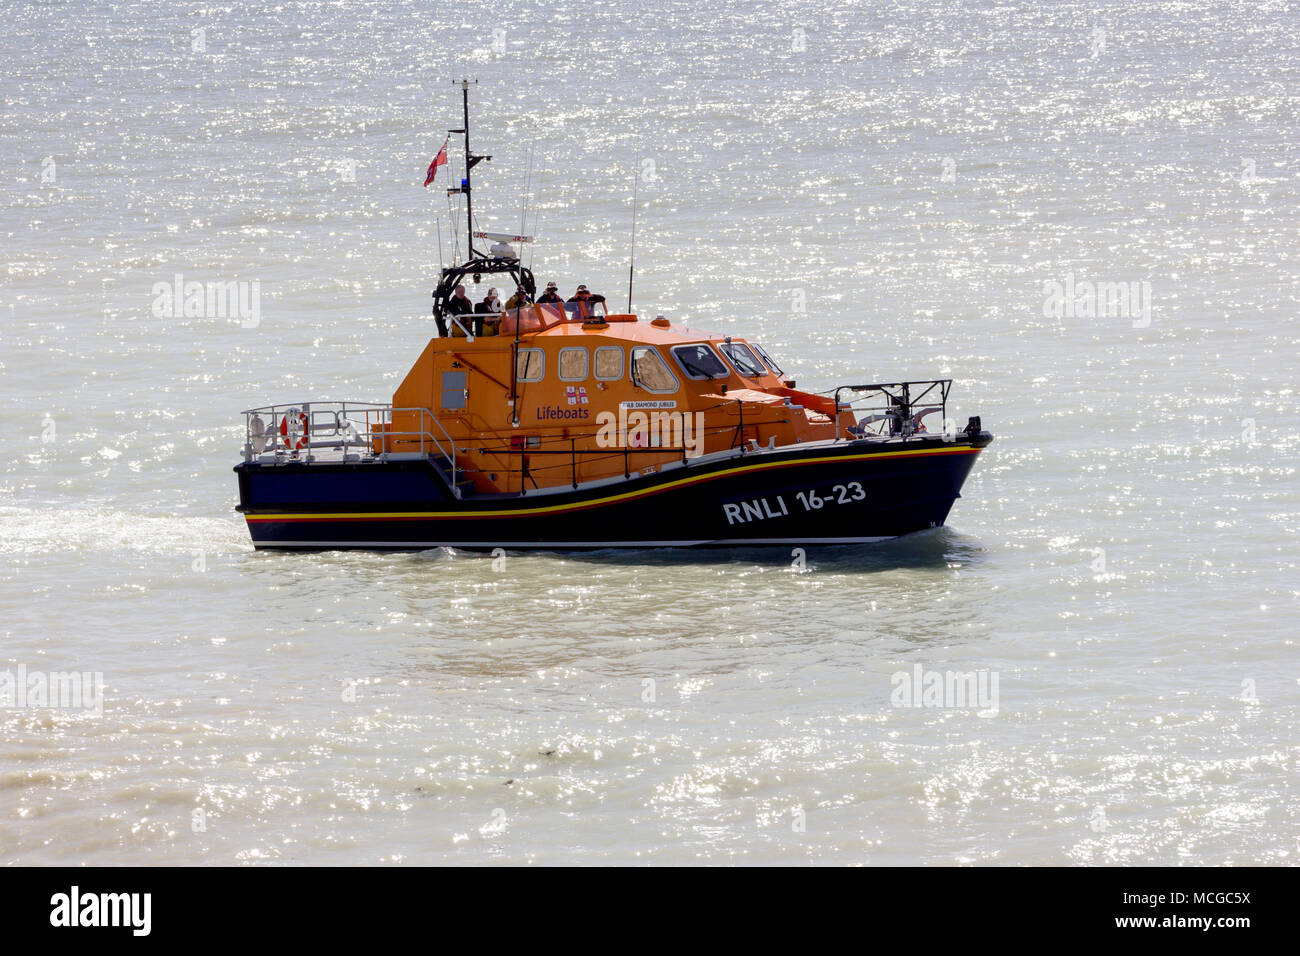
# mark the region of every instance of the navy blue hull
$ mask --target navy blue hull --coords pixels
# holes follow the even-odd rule
[[[936,439],[884,444],[862,442],[790,449],[677,468],[609,484],[558,493],[456,498],[435,461],[425,459],[347,464],[276,465],[251,463],[238,465],[242,510],[257,548],[307,548],[416,549],[442,546],[568,549],[620,547],[701,547],[736,544],[782,544],[849,543],[884,539],[943,525],[981,448],[992,440],[986,432],[976,439],[944,443]]]

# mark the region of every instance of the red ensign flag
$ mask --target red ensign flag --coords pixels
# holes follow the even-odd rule
[[[438,167],[447,164],[447,142],[445,141],[442,147],[428,168],[424,185],[426,187],[434,181]]]

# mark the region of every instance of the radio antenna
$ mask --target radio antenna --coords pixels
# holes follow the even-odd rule
[[[520,234],[526,233],[526,226],[531,203],[532,178],[534,163],[534,144],[530,144],[526,167],[525,184],[521,199],[521,217]]]
[[[632,299],[634,270],[636,223],[637,205],[636,201],[637,191],[637,176],[634,169],[633,182],[632,213],[631,246],[630,250],[629,269],[628,302],[627,310],[630,315],[632,311]]]

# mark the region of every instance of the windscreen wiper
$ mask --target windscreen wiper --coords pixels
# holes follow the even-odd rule
[[[678,359],[681,363],[688,373],[698,375],[702,377],[712,379],[713,375],[700,369],[687,360],[678,355]]]

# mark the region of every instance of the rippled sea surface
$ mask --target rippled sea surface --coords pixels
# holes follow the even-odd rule
[[[29,864],[448,863],[1293,864],[1300,850],[1297,786],[1300,402],[1296,397],[1300,54],[1294,2],[580,3],[410,6],[398,3],[8,3],[0,43],[0,608],[0,669],[103,672],[104,710],[0,708],[0,861]],[[477,209],[482,228],[534,232],[537,275],[623,297],[634,175],[639,175],[636,309],[758,339],[806,386],[952,376],[957,417],[978,414],[994,434],[946,528],[870,548],[810,548],[802,569],[787,551],[512,554],[255,554],[234,508],[242,409],[278,401],[336,398],[385,401],[431,334],[429,293],[458,227],[440,186],[421,190],[423,170],[459,114],[459,76],[473,77]],[[259,282],[260,321],[154,315],[154,284],[184,279]],[[996,676],[997,709],[893,706],[897,673]],[[1053,281],[1149,287],[1145,316],[1045,308]]]

